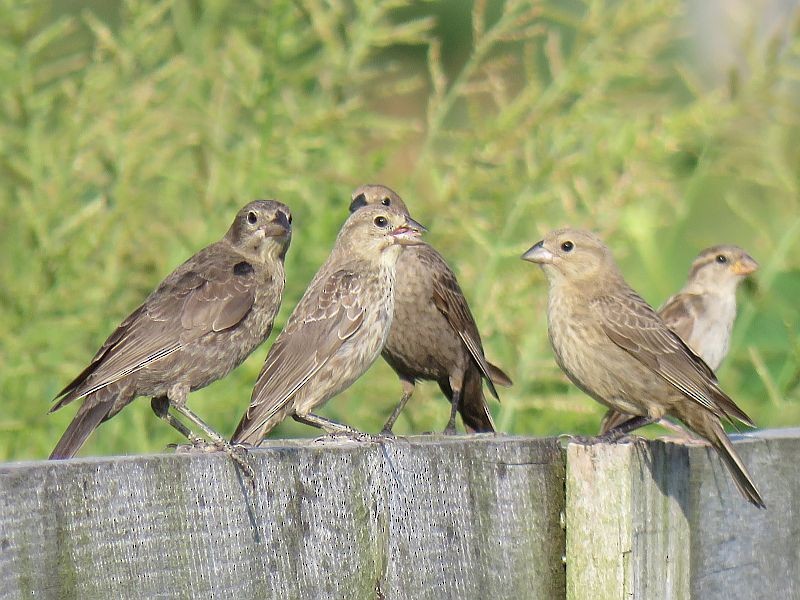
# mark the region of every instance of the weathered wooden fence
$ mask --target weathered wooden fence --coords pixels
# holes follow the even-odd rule
[[[256,490],[249,489],[225,455],[160,455],[0,465],[0,598],[189,598],[372,599],[523,598],[559,599],[800,598],[800,430],[767,432],[736,442],[769,507],[763,512],[741,500],[717,457],[709,449],[657,442],[560,448],[555,440],[496,436],[420,437],[378,442],[324,441],[273,441],[247,457],[257,473]]]

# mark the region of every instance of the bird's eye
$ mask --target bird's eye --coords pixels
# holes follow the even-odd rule
[[[728,261],[727,257],[721,254],[716,256],[716,260],[718,263],[723,264],[727,263]]]
[[[249,213],[248,211],[247,219],[248,223],[252,224],[256,223],[258,219],[257,215],[254,211],[250,211]]]
[[[289,224],[292,224],[293,218],[291,214],[288,216],[288,220]]]
[[[391,203],[391,202],[390,198],[386,197],[381,201],[381,204],[385,206],[389,206]]]
[[[379,227],[383,228],[387,226],[388,224],[388,220],[385,216],[379,216],[374,219],[374,224]]]
[[[565,252],[569,252],[573,250],[574,246],[574,244],[570,241],[566,241],[561,244],[561,249]]]

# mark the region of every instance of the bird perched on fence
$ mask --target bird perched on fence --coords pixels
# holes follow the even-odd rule
[[[274,200],[257,200],[243,207],[222,239],[197,253],[172,272],[144,302],[122,322],[102,346],[86,369],[61,391],[51,412],[84,397],[81,407],[51,454],[50,459],[72,458],[98,424],[114,416],[137,396],[151,396],[153,411],[197,445],[203,441],[168,411],[171,406],[200,429],[241,464],[230,445],[186,406],[188,393],[206,386],[229,373],[268,337],[281,301],[284,285],[284,260],[291,238],[291,213],[287,206]]]
[[[758,263],[740,247],[732,245],[721,245],[704,249],[692,263],[687,282],[680,292],[670,297],[659,310],[659,314],[668,327],[676,334],[715,372],[728,352],[731,334],[737,311],[736,302],[736,290],[743,279],[758,270]],[[632,417],[610,409],[603,419],[601,430],[602,435]]]
[[[454,434],[456,414],[460,413],[466,429],[475,432],[493,432],[495,428],[482,390],[484,378],[494,398],[498,397],[494,384],[509,386],[513,383],[503,371],[486,360],[477,326],[454,274],[442,256],[425,242],[406,250],[398,259],[394,319],[382,356],[399,376],[404,395],[383,428],[384,433],[390,433],[396,420],[413,393],[417,379],[435,381],[451,403],[451,413],[445,432]],[[408,215],[407,207],[397,193],[383,185],[364,185],[353,191],[350,213],[368,206],[390,206]]]
[[[738,489],[749,502],[764,508],[764,503],[749,473],[722,428],[721,419],[736,420],[753,427],[753,422],[719,387],[712,371],[663,321],[653,309],[626,283],[609,250],[598,237],[588,232],[570,229],[562,229],[550,233],[526,252],[522,258],[540,265],[549,282],[548,315],[549,336],[558,365],[579,388],[609,408],[638,417],[609,432],[603,439],[612,440],[636,427],[669,415],[678,419],[712,445],[728,468]]]
[[[314,414],[313,410],[349,386],[368,369],[378,356],[386,341],[393,315],[395,270],[398,257],[405,246],[417,244],[424,228],[408,216],[390,207],[375,206],[351,215],[342,226],[330,256],[317,273],[271,348],[253,391],[250,405],[232,437],[232,442],[256,444],[283,419],[291,415],[295,420],[324,429],[329,433],[355,433],[354,429]]]

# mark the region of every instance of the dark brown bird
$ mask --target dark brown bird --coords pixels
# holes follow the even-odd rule
[[[416,244],[424,228],[409,217],[389,207],[379,206],[366,209],[350,216],[342,227],[330,256],[317,273],[271,348],[253,391],[250,405],[233,435],[232,442],[256,444],[281,421],[290,415],[297,421],[323,429],[329,433],[355,433],[354,429],[314,414],[313,410],[349,386],[364,373],[376,359],[385,343],[393,315],[396,261],[405,246]]]
[[[704,249],[692,263],[687,282],[680,292],[670,297],[659,310],[659,314],[668,327],[676,334],[715,372],[728,352],[731,334],[737,311],[736,302],[736,290],[743,279],[757,270],[759,264],[740,247],[732,245],[721,245]],[[632,417],[610,410],[602,420],[601,435],[620,425]]]
[[[102,346],[86,369],[59,393],[51,412],[77,399],[84,398],[81,407],[51,454],[50,459],[72,458],[98,424],[114,416],[137,396],[151,396],[154,411],[194,443],[202,441],[168,412],[170,405],[197,426],[219,446],[231,452],[230,445],[186,407],[187,393],[206,386],[229,373],[268,337],[281,301],[284,285],[284,257],[291,239],[291,213],[283,203],[270,200],[257,200],[241,209],[223,239],[203,249],[173,271],[143,303],[123,321]]]
[[[399,376],[404,395],[383,428],[384,433],[390,433],[396,420],[413,393],[416,380],[434,380],[451,403],[451,412],[445,433],[455,433],[456,412],[460,413],[466,429],[475,432],[493,432],[495,428],[484,396],[482,383],[485,378],[491,394],[498,397],[494,384],[509,386],[513,383],[503,371],[486,360],[478,330],[465,297],[454,274],[442,256],[425,242],[405,250],[398,260],[394,319],[382,356]],[[390,206],[408,215],[407,207],[397,193],[383,185],[363,185],[353,192],[350,213],[367,206],[379,205]]]
[[[577,386],[596,400],[612,409],[638,417],[606,435],[606,440],[667,415],[677,418],[714,447],[731,473],[738,489],[752,504],[764,508],[764,503],[752,479],[722,428],[721,419],[736,420],[753,427],[753,422],[719,387],[712,371],[678,336],[667,327],[658,315],[625,281],[607,247],[592,233],[562,228],[551,233],[524,254],[522,258],[541,265],[549,283],[548,316],[549,337],[559,366]]]

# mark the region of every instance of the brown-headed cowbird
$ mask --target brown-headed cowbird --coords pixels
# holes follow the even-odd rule
[[[722,428],[721,419],[736,420],[753,427],[752,421],[719,387],[712,371],[662,320],[654,310],[626,283],[609,250],[594,234],[578,230],[562,229],[551,233],[524,254],[522,258],[541,265],[549,283],[548,314],[548,332],[557,362],[573,383],[596,400],[614,410],[639,417],[606,434],[605,439],[610,440],[641,425],[668,415],[678,419],[712,445],[728,468],[737,487],[746,499],[758,507],[764,507],[764,503],[752,479]]]
[[[482,390],[484,378],[493,396],[498,398],[494,383],[508,387],[513,383],[503,371],[486,360],[477,326],[454,274],[442,256],[425,242],[405,250],[398,260],[394,319],[382,356],[399,376],[404,395],[383,428],[383,433],[390,433],[396,420],[413,393],[416,380],[434,380],[451,403],[451,412],[445,433],[455,433],[456,412],[460,413],[466,429],[473,432],[493,432],[495,428]],[[359,187],[352,194],[351,213],[365,206],[377,205],[390,206],[408,215],[407,207],[398,194],[386,186],[369,184]]]
[[[364,373],[377,358],[386,341],[393,316],[395,271],[396,262],[405,245],[417,244],[424,228],[409,217],[389,207],[377,206],[352,214],[342,226],[330,256],[317,273],[271,348],[253,391],[250,405],[232,437],[234,443],[256,444],[281,421],[290,415],[297,421],[324,429],[329,433],[354,433],[354,429],[314,414],[313,410],[349,386]]]
[[[687,282],[680,292],[670,297],[659,310],[662,320],[715,372],[728,352],[731,334],[736,315],[736,290],[743,279],[757,270],[759,264],[741,248],[734,245],[720,245],[704,249],[692,263]],[[627,421],[630,416],[611,410],[604,417],[601,428],[603,434]]]
[[[229,443],[186,407],[187,393],[206,386],[229,373],[268,337],[281,301],[284,285],[284,257],[291,239],[291,213],[284,204],[271,200],[257,200],[242,207],[223,239],[197,253],[172,272],[144,302],[122,322],[102,346],[86,369],[59,393],[53,411],[77,399],[84,398],[81,407],[51,454],[50,459],[72,458],[98,424],[114,416],[137,396],[152,396],[153,410],[194,443],[202,441],[168,412],[170,405],[201,429],[218,446],[234,455]]]

